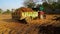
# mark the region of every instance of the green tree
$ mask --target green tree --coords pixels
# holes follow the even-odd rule
[[[57,3],[55,2],[53,2],[52,5],[52,9],[55,9],[57,7]]]
[[[51,9],[52,8],[51,4],[49,4],[46,2],[45,1],[42,5],[45,7],[43,8]]]
[[[36,5],[34,1],[32,0],[25,0],[24,5],[25,7],[34,8],[35,4]]]
[[[2,13],[2,11],[4,10],[0,9],[0,13]]]
[[[57,2],[53,2],[51,5],[53,10],[56,9],[60,9],[60,4],[56,3]]]
[[[34,8],[35,4],[36,3],[29,3],[27,6],[30,8]]]
[[[42,5],[46,8],[48,7],[48,3],[46,2],[45,1]]]
[[[8,14],[12,12],[8,9],[2,14]]]
[[[8,13],[10,13],[10,10],[8,9],[5,11]]]

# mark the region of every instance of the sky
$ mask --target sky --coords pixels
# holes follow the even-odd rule
[[[25,1],[21,0],[0,0],[0,8],[4,10],[9,9],[13,9],[11,8],[15,9],[13,8],[18,8],[22,6],[23,6],[23,2]]]
[[[24,6],[23,5],[24,0],[0,0],[0,7],[2,10],[11,9],[9,10],[14,9]],[[40,1],[40,3],[41,3],[41,2]]]

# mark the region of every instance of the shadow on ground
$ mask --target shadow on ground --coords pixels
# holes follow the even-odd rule
[[[12,23],[18,23],[27,24],[27,22],[23,19],[24,20],[20,20],[8,19],[3,19],[3,21],[10,23],[14,22]]]
[[[39,33],[37,34],[60,34],[60,27],[57,27],[50,25],[46,26],[39,26]]]

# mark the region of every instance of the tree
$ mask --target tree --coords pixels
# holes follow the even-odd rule
[[[53,10],[58,9],[60,9],[60,4],[55,2],[52,3],[52,8]]]
[[[45,2],[42,4],[45,8],[46,9],[50,9],[54,11],[56,9],[60,9],[60,4],[56,2],[51,3],[53,4],[47,4],[49,3]]]
[[[5,11],[8,13],[10,13],[10,10],[8,9]]]
[[[32,0],[25,0],[24,5],[25,7],[34,8],[35,4],[36,5],[34,1]]]
[[[0,9],[0,13],[2,13],[2,11],[4,10]]]
[[[51,9],[51,5],[46,2],[45,1],[42,5],[45,7],[43,8],[47,8]]]
[[[12,12],[8,9],[2,14],[8,14]]]

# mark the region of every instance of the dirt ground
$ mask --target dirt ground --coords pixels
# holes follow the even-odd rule
[[[38,34],[39,33],[39,29],[38,26],[42,25],[46,26],[52,24],[54,26],[60,26],[60,22],[59,24],[60,21],[52,20],[50,19],[54,18],[55,15],[47,15],[46,19],[47,18],[48,19],[41,20],[37,19],[39,20],[34,20],[30,23],[34,23],[32,22],[35,21],[33,22],[37,24],[25,24],[19,21],[12,20],[11,14],[0,14],[0,34]],[[39,25],[37,25],[38,22]],[[60,15],[56,15],[59,16],[60,16]]]

